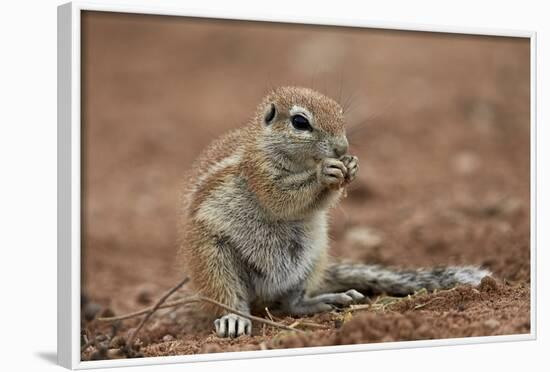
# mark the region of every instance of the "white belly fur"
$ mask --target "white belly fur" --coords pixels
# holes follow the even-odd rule
[[[225,235],[243,264],[242,270],[249,275],[249,287],[253,292],[252,297],[261,301],[272,301],[289,291],[303,288],[319,257],[327,247],[328,242],[327,227],[327,211],[316,211],[309,218],[299,221],[274,221],[262,217],[263,213],[252,195],[246,195],[246,190],[235,180],[213,191],[209,198],[199,208],[197,216],[215,235]]]

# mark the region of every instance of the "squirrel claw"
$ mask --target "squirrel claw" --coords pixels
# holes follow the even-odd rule
[[[358,159],[356,156],[350,155],[345,155],[340,158],[340,160],[344,165],[346,168],[345,178],[344,182],[347,184],[353,181],[355,178],[359,168],[358,163]]]
[[[218,319],[215,320],[214,323],[217,336],[225,338],[226,337],[234,338],[243,335],[251,335],[252,325],[249,319],[239,316],[235,314],[227,314]]]

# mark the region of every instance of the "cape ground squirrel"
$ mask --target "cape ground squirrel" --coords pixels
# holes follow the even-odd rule
[[[330,310],[335,306],[344,306],[363,299],[363,294],[375,292],[397,295],[405,295],[420,289],[448,288],[461,283],[477,285],[488,271],[469,266],[407,271],[398,271],[370,265],[331,264],[328,259],[327,221],[329,208],[337,202],[345,186],[355,179],[358,169],[358,157],[347,154],[348,142],[345,134],[343,109],[337,102],[311,89],[294,87],[282,87],[272,91],[263,99],[249,124],[226,135],[212,144],[197,161],[184,198],[181,252],[188,271],[199,292],[245,313],[256,307],[269,307],[291,315],[303,315]],[[251,333],[251,321],[237,315],[210,308],[220,318],[215,321],[216,333],[222,337],[232,337]]]

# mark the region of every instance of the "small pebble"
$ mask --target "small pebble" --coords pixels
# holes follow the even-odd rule
[[[92,321],[102,309],[101,305],[97,304],[98,303],[88,302],[84,307],[83,311],[85,320],[88,321]]]
[[[497,320],[493,318],[492,319],[486,320],[484,323],[484,325],[492,329],[493,329],[497,328],[500,324],[501,323]]]
[[[201,349],[201,353],[215,353],[220,352],[222,351],[220,346],[215,344],[205,344]]]
[[[148,288],[143,288],[139,290],[137,295],[136,298],[137,303],[144,305],[150,305],[152,302],[152,291]]]
[[[96,340],[97,342],[101,342],[107,340],[107,336],[103,334],[100,334],[96,336]]]
[[[97,350],[92,353],[90,357],[90,360],[102,360],[107,358],[107,356],[104,350]]]
[[[99,342],[96,343],[97,348],[101,351],[102,349],[103,351],[108,349],[109,347],[109,341],[107,340]]]
[[[499,287],[497,281],[493,278],[489,276],[485,276],[481,281],[479,288],[482,292],[487,292],[498,291]]]
[[[163,342],[170,342],[175,340],[175,339],[172,335],[168,334],[167,334],[162,338]]]
[[[119,359],[126,358],[126,356],[124,352],[120,349],[116,348],[115,349],[111,349],[107,350],[106,355],[108,358],[109,359]]]
[[[115,315],[114,311],[110,308],[105,308],[100,314],[101,317],[105,317],[106,318],[115,316]]]
[[[125,346],[126,344],[126,339],[122,336],[118,335],[114,337],[113,337],[109,345],[110,348],[113,349],[121,348]]]

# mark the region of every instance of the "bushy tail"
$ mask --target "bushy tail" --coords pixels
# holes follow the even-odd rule
[[[355,289],[366,294],[374,294],[383,293],[396,296],[404,296],[424,288],[430,291],[437,289],[448,289],[460,284],[478,285],[483,277],[492,274],[487,270],[472,266],[452,266],[440,268],[409,270],[394,270],[375,265],[347,264],[332,264],[327,269],[324,282],[319,292],[326,293],[341,292],[351,289]]]

